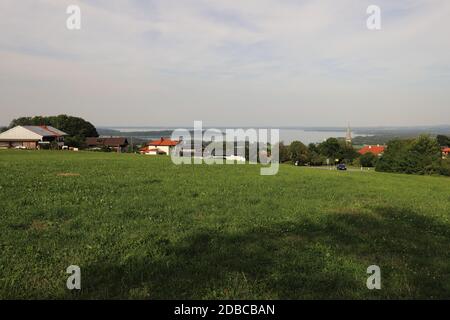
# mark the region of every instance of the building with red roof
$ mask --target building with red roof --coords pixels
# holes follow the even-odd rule
[[[386,147],[378,145],[377,146],[367,145],[360,149],[358,152],[362,155],[370,152],[371,153],[377,156],[381,156],[384,152]]]
[[[163,152],[156,148],[150,147],[151,146],[146,146],[141,148],[140,147],[139,152],[142,154],[149,155],[153,155],[164,154]]]
[[[449,156],[450,152],[450,147],[446,147],[442,148],[442,154],[444,158],[447,158]]]
[[[127,149],[129,145],[127,138],[123,137],[88,137],[85,141],[86,146],[90,149],[95,150],[99,150],[105,148],[106,148],[117,151],[118,152],[126,152]]]
[[[157,140],[153,140],[147,143],[146,146],[140,149],[140,153],[149,155],[164,154],[168,155],[174,147],[175,148],[180,142],[181,141],[173,140],[172,140],[168,138],[161,137],[161,138]]]
[[[43,126],[17,126],[6,131],[0,134],[0,148],[9,148],[32,149],[38,149],[48,147],[53,143],[60,147],[64,146],[64,136],[68,135],[59,129],[49,126],[41,125]]]

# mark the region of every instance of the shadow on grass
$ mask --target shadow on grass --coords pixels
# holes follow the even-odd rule
[[[202,229],[175,244],[166,239],[153,244],[151,251],[143,246],[121,261],[106,260],[83,268],[84,291],[81,297],[103,298],[200,299],[268,299],[272,298],[289,299],[332,298],[344,299],[353,298],[450,298],[450,230],[448,225],[410,211],[386,207],[363,213],[354,210],[334,212],[313,221],[299,217],[298,221],[279,223],[262,228],[241,226],[243,231],[230,232]],[[373,264],[380,265],[382,274],[382,290],[370,290],[366,289],[367,267]]]

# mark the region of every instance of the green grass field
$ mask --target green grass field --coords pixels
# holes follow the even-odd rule
[[[0,151],[0,298],[20,298],[83,299],[87,298],[202,299],[267,299],[358,298],[369,299],[402,298],[450,298],[450,178],[400,175],[369,172],[339,172],[282,165],[277,176],[260,176],[257,165],[174,166],[168,157],[154,157],[126,154],[44,151]],[[69,291],[66,287],[66,268],[70,265],[80,265],[82,275],[82,291]],[[366,286],[366,268],[373,264],[381,266],[382,290],[368,290]]]

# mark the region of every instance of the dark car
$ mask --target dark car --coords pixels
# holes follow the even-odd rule
[[[338,169],[336,170],[347,170],[347,168],[345,164],[338,164],[336,168]]]

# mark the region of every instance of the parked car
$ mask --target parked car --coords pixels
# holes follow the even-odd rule
[[[347,170],[347,168],[345,164],[338,164],[336,168],[338,169],[336,170],[345,170],[343,171]]]

